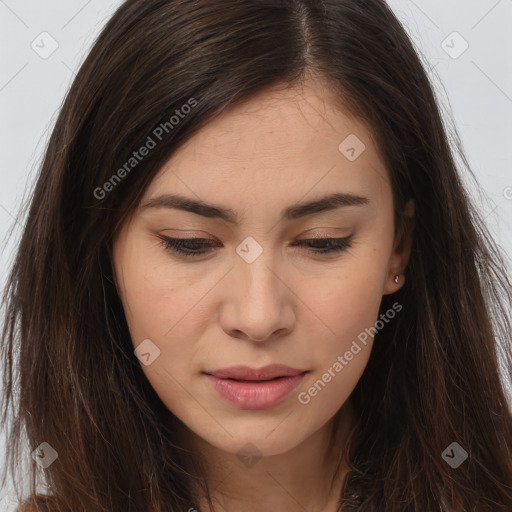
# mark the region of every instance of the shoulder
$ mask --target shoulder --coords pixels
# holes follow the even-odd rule
[[[48,495],[37,495],[20,503],[17,508],[15,512],[61,512],[62,509],[59,509],[57,500],[54,496]]]

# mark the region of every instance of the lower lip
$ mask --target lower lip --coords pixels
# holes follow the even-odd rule
[[[263,409],[275,406],[284,400],[300,382],[306,373],[303,373],[295,376],[289,376],[270,381],[263,381],[243,382],[220,378],[210,375],[206,375],[218,393],[229,402],[239,408],[244,409]]]

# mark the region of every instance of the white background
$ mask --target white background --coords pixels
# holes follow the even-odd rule
[[[512,141],[512,0],[393,0],[388,2],[405,26],[424,58],[428,72],[443,103],[453,117],[470,164],[484,192],[484,196],[476,194],[477,202],[498,242],[508,256],[512,254],[512,173],[511,169]],[[2,251],[0,257],[0,289],[3,285],[15,244],[15,237],[5,246],[5,237],[13,224],[24,194],[34,178],[46,142],[56,117],[56,113],[79,65],[93,41],[120,1],[88,0],[0,0],[0,131],[0,235]],[[58,46],[54,53],[44,60],[32,47],[51,49],[52,38]],[[0,512],[15,510],[7,499],[1,499],[8,492],[6,488],[0,492]],[[458,57],[465,44],[470,46]],[[4,459],[0,446],[0,462]],[[46,31],[52,36],[40,36]]]

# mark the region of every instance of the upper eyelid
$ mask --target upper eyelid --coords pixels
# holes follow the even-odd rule
[[[348,237],[352,231],[347,228],[336,228],[328,226],[317,226],[302,232],[299,236],[308,236],[312,238],[341,238]],[[168,238],[188,240],[213,240],[215,239],[208,236],[204,235],[206,236],[196,234],[190,237],[179,235],[166,235],[162,233],[162,235]],[[327,233],[333,230],[342,230],[346,232],[350,231],[350,233],[343,236],[335,234],[329,234]],[[183,234],[189,234],[198,233],[193,229],[185,229],[178,231]],[[172,231],[176,232],[178,230],[168,229],[162,231]],[[311,235],[310,232],[315,232]]]
[[[158,238],[169,240],[185,241],[206,243],[211,242],[217,243],[215,239],[206,237],[183,237],[162,235],[158,235]],[[340,236],[327,236],[317,235],[319,236],[310,235],[310,236],[298,239],[298,241],[323,240],[345,240],[351,238],[352,235]]]

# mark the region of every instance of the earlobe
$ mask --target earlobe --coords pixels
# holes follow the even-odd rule
[[[405,283],[405,274],[396,274],[394,277],[393,282],[395,290],[393,291],[398,291]]]
[[[397,291],[404,285],[405,281],[405,275],[396,273],[394,275],[391,280],[391,276],[393,276],[393,272],[387,279],[386,285],[383,291],[383,295],[391,294]]]

